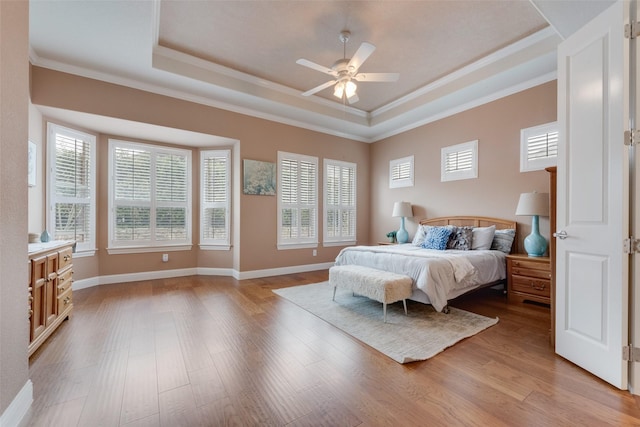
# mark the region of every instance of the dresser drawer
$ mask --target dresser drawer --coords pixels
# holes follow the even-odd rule
[[[61,315],[72,306],[73,301],[72,298],[72,289],[70,288],[63,293],[58,296],[58,301],[57,299],[58,307],[58,315],[60,316]]]
[[[72,281],[73,274],[73,270],[70,268],[65,271],[59,273],[58,280],[58,290],[57,294],[60,295],[69,289],[71,289],[73,280]]]
[[[535,278],[546,279],[550,279],[550,274],[551,274],[549,270],[537,269],[533,269],[529,268],[512,266],[510,272],[510,274],[529,277]]]
[[[68,247],[58,252],[59,257],[58,266],[58,270],[62,270],[69,265],[71,265],[72,261],[72,247]]]
[[[543,279],[520,276],[513,273],[511,283],[511,291],[520,292],[547,298],[550,298],[550,279]]]
[[[529,270],[533,270],[550,272],[550,266],[549,262],[542,262],[533,260],[521,259],[511,259],[510,262],[512,268],[519,268]]]

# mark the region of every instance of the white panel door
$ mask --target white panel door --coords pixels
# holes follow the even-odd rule
[[[628,121],[628,40],[624,38],[624,25],[629,2],[618,2],[561,44],[558,51],[558,117],[561,134],[558,162],[557,231],[567,235],[556,240],[556,349],[557,353],[617,387],[627,389],[628,364],[621,359],[622,348],[628,341],[628,255],[623,253],[623,241],[628,235],[628,167],[623,137]]]

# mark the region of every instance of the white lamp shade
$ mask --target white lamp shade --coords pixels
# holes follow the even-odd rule
[[[544,216],[549,216],[549,193],[541,193],[533,192],[531,193],[522,193],[517,206],[516,215],[526,215],[531,216],[535,215]]]
[[[411,204],[408,202],[395,202],[394,205],[392,216],[395,217],[413,217]]]

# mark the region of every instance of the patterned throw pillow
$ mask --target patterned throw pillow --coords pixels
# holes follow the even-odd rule
[[[516,231],[515,229],[503,229],[501,230],[496,230],[495,232],[493,241],[491,247],[492,250],[498,250],[508,254],[511,252],[511,248],[513,243]]]
[[[419,225],[418,229],[416,232],[412,241],[413,246],[422,246],[423,243],[426,236],[427,230],[433,226],[423,225]]]
[[[449,239],[447,243],[446,249],[465,250],[471,250],[472,246],[473,230],[472,232],[473,227],[455,227],[451,233]]]
[[[444,226],[436,226],[428,229],[422,247],[428,249],[445,250],[446,248],[449,237],[452,231],[452,227]]]

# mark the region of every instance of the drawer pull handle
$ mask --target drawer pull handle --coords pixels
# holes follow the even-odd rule
[[[71,298],[70,297],[66,297],[64,300],[64,304],[66,305],[70,302]]]
[[[545,288],[545,284],[540,285],[536,285],[535,282],[531,282],[531,287],[536,290],[541,291],[543,291]]]
[[[66,255],[63,257],[64,261],[68,261],[71,257],[70,255]]]

